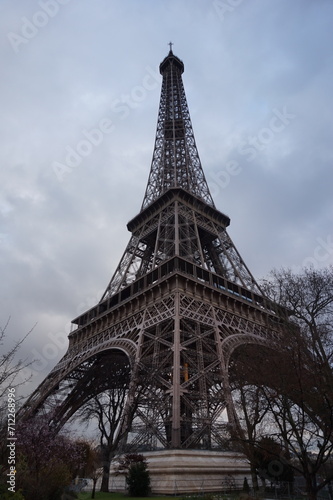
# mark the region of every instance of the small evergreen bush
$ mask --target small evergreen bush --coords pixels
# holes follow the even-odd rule
[[[136,497],[142,496],[140,497],[148,496],[150,489],[150,478],[148,469],[145,461],[142,461],[133,463],[129,466],[128,472],[126,477],[126,481],[128,486],[129,495]]]
[[[246,477],[244,477],[243,486],[243,490],[245,493],[249,493],[250,491],[250,485],[249,487],[248,481]]]

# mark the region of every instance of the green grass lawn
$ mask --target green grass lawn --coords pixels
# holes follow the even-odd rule
[[[98,500],[127,500],[130,498],[134,498],[134,497],[130,497],[127,495],[120,493],[110,493],[96,492],[95,495],[95,499]],[[147,500],[147,498],[150,500],[170,500],[170,497],[166,496],[151,496],[147,497],[135,497],[135,499],[138,500]],[[78,496],[79,500],[89,500],[91,497],[91,492],[83,492],[85,493],[80,493]]]

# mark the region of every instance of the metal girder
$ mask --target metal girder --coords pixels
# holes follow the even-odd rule
[[[261,294],[260,288],[244,262],[228,234],[224,226],[205,216],[196,208],[196,199],[189,195],[186,204],[177,193],[170,197],[167,205],[161,208],[158,219],[154,214],[146,217],[144,223],[136,229],[132,236],[118,267],[103,296],[102,301],[123,289],[140,277],[153,270],[172,257],[177,255],[201,267],[257,293]],[[154,227],[149,230],[151,220]]]

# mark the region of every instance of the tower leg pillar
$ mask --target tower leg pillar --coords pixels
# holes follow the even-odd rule
[[[179,448],[181,445],[181,429],[180,406],[180,361],[180,318],[179,293],[176,293],[175,298],[175,308],[174,331],[173,356],[173,373],[172,400],[173,398],[172,407],[172,429],[171,444],[172,448]]]

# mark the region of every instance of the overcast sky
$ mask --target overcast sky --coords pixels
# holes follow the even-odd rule
[[[161,85],[158,65],[168,53],[168,42],[174,42],[173,51],[186,64],[183,79],[201,162],[217,208],[231,217],[229,234],[254,276],[260,281],[274,268],[290,267],[297,271],[303,265],[326,266],[332,263],[333,247],[332,215],[333,105],[333,1],[325,0],[2,0],[0,5],[1,55],[2,76],[0,80],[1,120],[0,140],[1,190],[0,203],[1,299],[0,322],[2,327],[11,316],[7,331],[9,345],[36,325],[21,351],[22,356],[38,359],[27,392],[33,390],[66,351],[70,320],[98,302],[118,263],[130,236],[125,224],[139,212],[148,178],[154,142]]]

